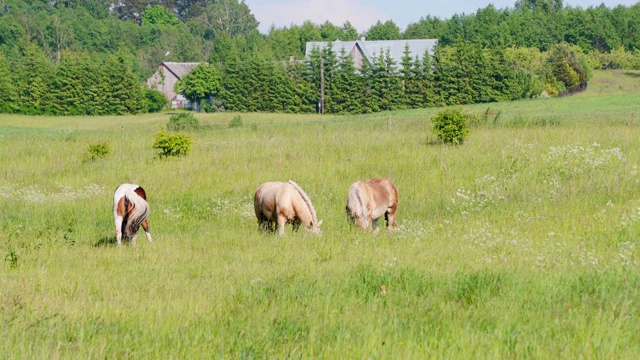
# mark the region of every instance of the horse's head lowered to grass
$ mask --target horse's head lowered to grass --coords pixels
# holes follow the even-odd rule
[[[378,219],[384,215],[387,227],[389,231],[397,227],[396,218],[396,212],[398,204],[398,191],[396,186],[389,180],[385,178],[375,178],[367,182],[357,181],[350,186],[347,197],[346,208],[347,215],[350,221],[364,230],[370,230],[373,228],[375,233],[379,232],[378,223]]]
[[[274,223],[277,227],[277,230],[280,235],[284,235],[284,228],[286,223],[291,223],[293,226],[293,231],[297,231],[301,224],[308,230],[317,235],[321,235],[320,226],[323,221],[318,221],[316,212],[309,197],[298,184],[290,180],[287,182],[270,182],[264,183],[258,187],[254,196],[254,209],[260,228],[267,231],[274,231]]]
[[[150,212],[150,208],[146,198],[146,194],[144,189],[138,185],[125,183],[118,186],[115,191],[113,208],[116,228],[116,236],[117,244],[120,245],[122,240],[123,230],[126,238],[130,239],[131,243],[135,245],[138,230],[141,225],[144,229],[147,240],[152,244],[152,240],[147,219]]]

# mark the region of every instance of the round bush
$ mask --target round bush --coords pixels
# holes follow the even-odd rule
[[[179,134],[168,134],[162,131],[156,135],[156,138],[152,148],[159,150],[159,157],[163,158],[166,157],[174,156],[178,157],[187,155],[190,151],[191,147],[191,139],[187,135],[178,133]]]
[[[190,113],[181,113],[176,115],[171,116],[169,123],[167,125],[167,129],[171,131],[198,130],[200,127],[199,121]]]
[[[445,109],[437,113],[431,120],[433,123],[433,132],[439,139],[445,143],[456,144],[462,144],[467,137],[469,130],[468,121],[472,116],[464,113],[459,109],[449,108],[451,109]]]

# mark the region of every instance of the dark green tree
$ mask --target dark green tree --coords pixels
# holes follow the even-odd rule
[[[407,43],[404,50],[403,56],[401,60],[401,67],[400,71],[404,98],[403,100],[404,106],[411,108],[417,108],[425,106],[425,95],[426,79],[424,71],[424,66],[419,57],[412,58],[409,47]],[[429,56],[428,52],[426,52],[425,56]]]
[[[133,73],[131,63],[130,56],[123,50],[119,50],[117,53],[108,57],[105,64],[101,69],[99,78],[97,84],[91,88],[91,95],[94,100],[95,106],[95,114],[100,115],[112,115],[135,114],[142,112],[145,104],[144,100],[144,96],[141,84],[137,76]]]
[[[96,63],[91,61],[90,55],[84,53],[65,53],[57,67],[51,83],[50,102],[47,112],[56,115],[93,115],[95,105],[91,96],[91,88],[98,84],[98,79],[99,69]]]
[[[335,77],[332,92],[332,105],[329,110],[333,113],[340,114],[351,114],[360,113],[361,95],[359,84],[360,80],[355,68],[353,61],[349,53],[343,48],[338,57],[335,72]]]
[[[18,94],[11,75],[8,62],[3,53],[0,51],[0,113],[12,113],[18,110]]]
[[[26,43],[22,49],[22,57],[18,63],[14,64],[13,68],[17,75],[16,88],[18,89],[20,113],[31,115],[43,114],[48,105],[50,84],[51,76],[53,72],[53,68],[49,60],[35,43]]]

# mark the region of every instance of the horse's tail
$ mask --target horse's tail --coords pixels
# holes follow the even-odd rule
[[[304,191],[298,184],[291,180],[288,180],[289,184],[291,184],[300,195],[303,199],[307,206],[312,216],[313,222],[313,223],[316,227],[318,224],[317,215],[309,197],[308,196]]]
[[[139,195],[132,189],[125,191],[125,200],[132,204],[133,204],[133,210],[129,215],[125,231],[126,231],[128,237],[134,236],[137,232],[141,224],[148,216],[150,212],[150,208],[148,202],[144,198]]]

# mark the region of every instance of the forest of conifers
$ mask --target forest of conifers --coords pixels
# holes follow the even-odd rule
[[[512,8],[498,9],[490,5],[471,14],[460,14],[444,20],[425,14],[402,30],[393,21],[379,22],[360,34],[349,22],[341,24],[307,22],[282,28],[271,27],[266,34],[258,32],[258,22],[245,2],[234,0],[68,0],[64,1],[26,0],[0,0],[0,113],[79,115],[133,114],[160,110],[167,102],[161,95],[143,86],[162,61],[205,62],[179,83],[183,93],[191,100],[216,99],[209,104],[203,102],[205,110],[293,112],[316,112],[320,94],[320,59],[324,58],[325,92],[325,112],[330,113],[363,113],[403,108],[491,102],[535,97],[544,92],[550,96],[585,87],[592,68],[640,69],[640,3],[630,6],[577,8],[563,5],[562,0],[517,0]],[[423,59],[407,56],[398,65],[384,52],[358,72],[344,54],[336,53],[329,48],[305,58],[306,41],[356,40],[362,37],[368,40],[437,39],[439,44],[432,55]]]

